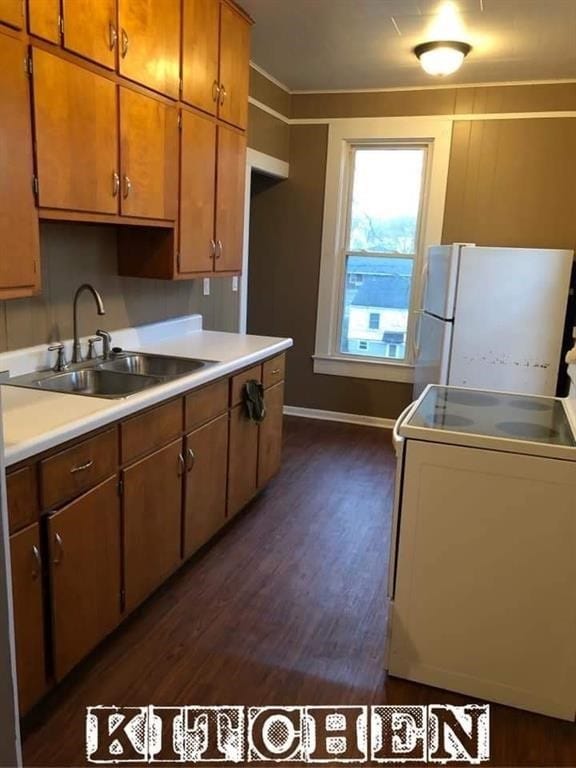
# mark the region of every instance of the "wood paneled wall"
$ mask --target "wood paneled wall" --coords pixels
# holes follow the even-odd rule
[[[238,293],[232,291],[232,278],[211,279],[211,296],[202,296],[202,280],[176,282],[118,277],[116,261],[116,231],[114,227],[72,224],[45,223],[41,226],[42,274],[42,294],[33,298],[0,302],[0,350],[7,350],[51,342],[72,336],[72,302],[75,290],[83,282],[90,282],[101,292],[107,312],[105,317],[97,317],[93,304],[89,298],[83,298],[80,310],[80,332],[84,336],[100,327],[109,330],[158,321],[197,312],[204,316],[204,326],[208,329],[237,331]]]

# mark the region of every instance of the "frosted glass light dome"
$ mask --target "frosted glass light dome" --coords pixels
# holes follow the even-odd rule
[[[414,50],[415,55],[417,56],[424,71],[433,76],[446,76],[454,73],[460,68],[465,58],[471,49],[470,45],[466,43],[455,41],[435,41],[418,45]]]

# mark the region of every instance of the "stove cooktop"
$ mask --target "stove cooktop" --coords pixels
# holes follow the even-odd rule
[[[562,403],[560,399],[526,395],[489,392],[433,386],[428,391],[408,421],[411,426],[474,435],[548,444],[556,446],[575,447],[576,442]]]

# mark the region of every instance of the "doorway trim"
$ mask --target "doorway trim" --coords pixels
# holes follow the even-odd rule
[[[250,239],[250,212],[251,200],[252,172],[256,171],[276,179],[287,179],[289,175],[289,164],[290,163],[248,147],[246,161],[245,190],[244,223],[244,230],[242,272],[240,280],[240,293],[238,327],[239,332],[245,334],[247,329],[248,287],[249,253]]]

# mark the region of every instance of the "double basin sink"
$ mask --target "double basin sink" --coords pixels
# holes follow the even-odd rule
[[[107,360],[94,360],[81,363],[61,372],[50,371],[33,373],[11,378],[6,383],[12,385],[42,390],[114,399],[122,398],[196,372],[217,363],[212,361],[190,358],[182,358],[136,352],[122,352]]]

